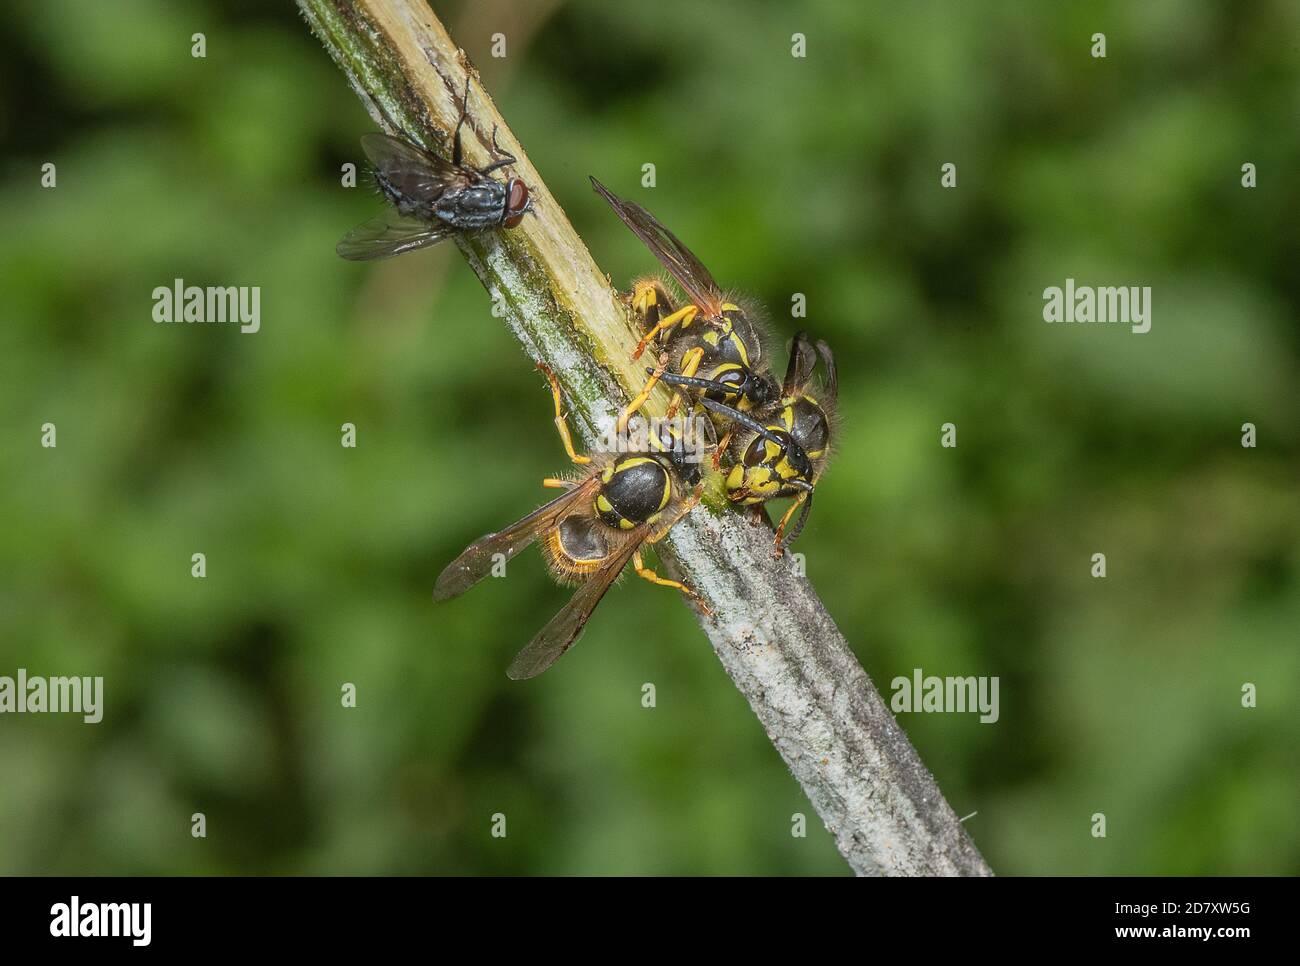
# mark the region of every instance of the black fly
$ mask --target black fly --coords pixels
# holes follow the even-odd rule
[[[481,169],[462,164],[461,128],[467,118],[469,83],[467,78],[464,102],[453,140],[453,152],[450,162],[401,138],[373,132],[362,137],[361,144],[373,166],[375,182],[393,208],[349,231],[335,248],[341,257],[352,260],[369,260],[389,257],[434,244],[459,231],[476,231],[496,227],[515,228],[531,208],[528,186],[518,177],[502,182],[490,177],[491,172],[517,162],[514,156],[500,152],[493,130],[493,150],[496,160]]]

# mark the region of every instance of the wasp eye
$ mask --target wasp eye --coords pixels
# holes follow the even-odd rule
[[[528,206],[529,191],[525,183],[519,179],[512,179],[508,185],[507,216],[504,222],[504,228],[514,228],[520,224]]]

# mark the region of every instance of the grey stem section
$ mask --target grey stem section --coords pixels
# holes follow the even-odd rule
[[[990,870],[805,577],[798,573],[791,555],[774,560],[772,532],[719,505],[716,493],[682,520],[656,548],[669,572],[693,585],[713,611],[713,618],[697,615],[721,663],[747,701],[856,873],[899,875],[991,875]],[[302,13],[379,125],[441,151],[457,119],[467,71],[475,78],[464,136],[468,162],[486,163],[494,125],[502,148],[519,158],[513,170],[529,184],[537,209],[519,229],[458,239],[458,244],[527,354],[559,374],[574,428],[592,446],[644,379],[644,364],[630,359],[637,337],[625,309],[480,84],[476,72],[423,0],[297,0]],[[664,413],[667,393],[659,389],[646,408],[651,415]]]

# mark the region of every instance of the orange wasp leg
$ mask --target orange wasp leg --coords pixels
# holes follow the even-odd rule
[[[566,453],[573,463],[583,465],[591,462],[591,457],[576,453],[562,407],[561,393],[557,377],[546,364],[538,363],[538,367],[546,377],[549,383],[554,405],[554,422],[565,449]],[[552,484],[544,482],[549,487]]]

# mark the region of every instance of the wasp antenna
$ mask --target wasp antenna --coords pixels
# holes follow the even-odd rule
[[[808,495],[804,502],[804,505],[794,526],[781,542],[780,546],[782,550],[799,537],[806,524],[812,508],[813,497],[811,485],[808,489]]]
[[[666,372],[660,375],[661,380],[672,385],[713,390],[731,394],[737,390],[736,386],[717,381]],[[646,373],[652,373],[657,370],[648,368]]]
[[[754,419],[732,407],[704,397],[700,401],[705,407],[730,419],[740,425],[756,433],[776,445],[784,447],[786,442]]]

